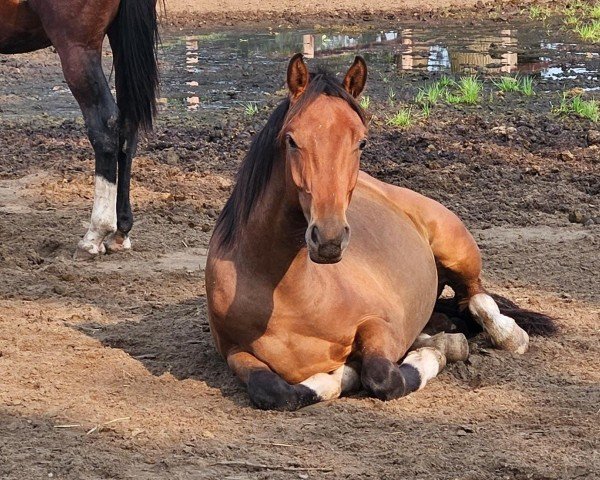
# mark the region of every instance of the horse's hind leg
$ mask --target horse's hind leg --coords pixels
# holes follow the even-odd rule
[[[95,153],[95,183],[94,202],[89,229],[78,245],[76,257],[85,258],[104,253],[105,249],[103,243],[106,236],[116,231],[117,223],[116,207],[117,201],[117,163],[119,144],[119,118],[118,109],[102,69],[101,60],[101,43],[94,49],[88,49],[73,43],[55,43],[60,57],[65,78],[82,111],[90,140]]]
[[[129,124],[121,125],[119,137],[118,170],[117,197],[116,203],[117,221],[117,228],[116,232],[109,234],[104,241],[104,245],[109,252],[117,252],[130,249],[131,243],[129,233],[133,225],[133,216],[130,201],[130,185],[132,160],[136,152],[138,136],[137,129],[132,128]]]
[[[529,343],[529,338],[526,332],[511,318],[500,313],[499,308],[494,300],[483,288],[480,277],[481,273],[481,256],[475,241],[459,219],[452,215],[447,221],[445,226],[432,242],[432,249],[438,265],[439,275],[446,283],[452,287],[461,307],[468,307],[474,318],[490,336],[493,344],[499,348],[521,354],[527,351]]]
[[[469,355],[469,348],[467,338],[461,333],[457,333],[451,334],[442,332],[432,336],[425,334],[420,334],[411,347],[411,350],[416,350],[425,347],[429,347],[437,349],[446,357],[447,361],[452,362],[465,361]]]

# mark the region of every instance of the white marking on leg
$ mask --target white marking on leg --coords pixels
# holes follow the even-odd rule
[[[355,370],[350,367],[343,365],[331,373],[318,373],[301,382],[301,385],[308,387],[323,401],[330,400],[337,398],[341,395],[344,381],[349,382],[355,381],[352,376],[352,370],[357,379],[358,375]],[[346,386],[350,386],[348,382]]]
[[[465,361],[469,355],[469,346],[466,337],[461,333],[449,333],[441,332],[433,336],[423,333],[419,335],[411,347],[410,350],[416,350],[423,347],[431,347],[437,349],[445,356],[447,361],[450,362]]]
[[[491,296],[484,293],[473,295],[469,302],[469,309],[475,318],[490,336],[494,344],[500,348],[521,354],[527,351],[529,343],[529,338],[526,332],[520,327],[516,323],[513,319],[500,313],[499,307]]]
[[[347,364],[343,366],[343,370],[341,382],[341,387],[342,393],[350,392],[358,390],[361,388],[361,382],[359,370],[352,364]]]
[[[405,358],[401,365],[410,365],[418,371],[420,378],[420,383],[418,390],[422,389],[428,381],[436,377],[446,365],[446,358],[440,351],[435,348],[429,347],[424,347],[410,352]]]
[[[96,255],[105,251],[103,240],[107,235],[116,231],[117,217],[116,211],[117,185],[108,181],[104,177],[97,175],[95,178],[95,184],[94,203],[92,211],[90,227],[84,237],[79,243],[78,248],[92,255]]]

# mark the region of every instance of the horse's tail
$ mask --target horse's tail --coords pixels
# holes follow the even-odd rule
[[[516,323],[530,335],[546,336],[550,336],[558,332],[558,327],[553,318],[545,314],[526,309],[520,307],[512,301],[502,296],[495,294],[490,294],[497,304],[501,313],[514,319]],[[444,314],[449,317],[461,320],[461,324],[459,329],[463,330],[465,334],[475,334],[482,330],[481,326],[475,321],[468,308],[461,307],[455,298],[440,299],[436,302],[435,311]]]
[[[108,33],[114,57],[115,79],[117,102],[123,122],[133,129],[151,130],[156,112],[156,97],[159,82],[157,52],[157,48],[159,40],[156,6],[156,0],[121,0],[117,16],[111,25]]]
[[[511,300],[496,294],[491,294],[498,305],[501,313],[514,319],[517,324],[529,334],[541,336],[550,336],[558,332],[558,327],[552,317],[542,313],[526,309],[520,307]]]

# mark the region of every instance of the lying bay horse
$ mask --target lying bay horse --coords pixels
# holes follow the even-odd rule
[[[239,173],[237,183],[218,220],[210,245],[206,273],[206,282],[210,324],[217,348],[237,376],[246,384],[252,402],[260,408],[291,410],[334,397],[362,385],[371,395],[384,400],[398,398],[422,387],[444,367],[446,360],[466,359],[469,349],[463,334],[420,335],[429,319],[441,289],[447,283],[499,348],[523,354],[528,348],[529,335],[511,318],[502,314],[492,297],[485,292],[480,281],[481,259],[477,244],[459,219],[441,204],[409,190],[383,183],[358,170],[361,152],[366,146],[367,122],[357,100],[366,82],[367,66],[358,56],[341,83],[327,73],[310,74],[300,54],[289,62],[287,77],[290,96],[278,106],[252,144]]]
[[[132,158],[135,154],[139,128],[150,129],[156,109],[156,92],[158,85],[156,49],[158,35],[156,8],[156,0],[0,0],[0,53],[12,54],[28,52],[54,45],[60,58],[65,79],[83,113],[89,138],[95,153],[95,185],[94,202],[89,229],[78,245],[76,256],[87,258],[102,253],[130,248],[129,233],[133,224],[129,195]],[[107,34],[114,56],[115,80],[117,102],[113,98],[101,64],[103,40]]]

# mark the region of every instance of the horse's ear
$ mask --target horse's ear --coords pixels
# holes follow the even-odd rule
[[[308,85],[309,77],[309,73],[306,65],[303,60],[303,56],[301,53],[297,53],[290,60],[287,71],[287,81],[288,87],[293,98],[296,98],[302,94]]]
[[[363,90],[367,79],[367,66],[363,56],[356,56],[354,62],[348,71],[344,79],[343,84],[345,90],[355,98],[359,96]]]

